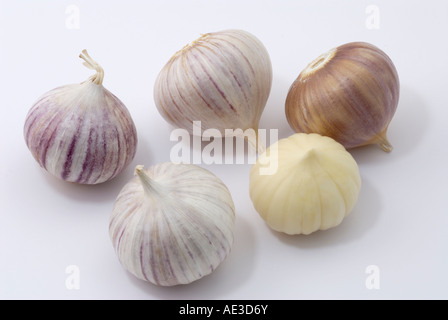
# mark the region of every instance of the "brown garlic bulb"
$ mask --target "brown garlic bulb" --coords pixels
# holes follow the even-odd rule
[[[397,108],[399,97],[399,78],[395,67],[391,60],[383,51],[371,44],[362,42],[354,42],[339,46],[321,55],[307,66],[300,74],[289,89],[285,105],[286,116],[290,126],[297,132],[316,133],[333,138],[348,149],[369,144],[378,144],[385,152],[390,152],[392,147],[388,140],[386,135],[389,124]]]

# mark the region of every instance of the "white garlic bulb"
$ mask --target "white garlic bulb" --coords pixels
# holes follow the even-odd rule
[[[256,135],[261,116],[267,102],[270,92],[272,80],[272,69],[269,54],[261,42],[254,35],[242,30],[226,30],[221,32],[206,33],[176,53],[163,68],[157,77],[154,88],[154,97],[157,108],[166,121],[174,126],[184,128],[193,134],[193,121],[200,121],[202,130],[213,128],[219,130],[223,136],[227,134],[224,129],[254,129]]]
[[[297,133],[287,138],[282,139],[272,145],[260,156],[252,167],[250,173],[250,196],[255,208],[260,215],[272,229],[289,234],[309,234],[318,230],[325,230],[339,225],[342,221],[351,211],[357,201],[361,185],[361,180],[357,163],[341,144],[331,138],[315,134]],[[263,167],[272,166],[272,162],[275,162],[276,171],[271,174],[260,174]]]
[[[96,71],[95,75],[82,83],[62,86],[45,93],[33,106],[27,115],[24,127],[24,136],[28,147],[37,162],[46,170],[55,176],[66,181],[84,184],[98,184],[112,179],[125,169],[133,159],[136,152],[137,142],[137,135],[135,126],[130,114],[125,105],[102,85],[104,70],[84,50],[80,57],[85,60],[84,65]]]
[[[176,164],[167,162],[155,165],[145,170],[140,166],[136,166],[136,176],[123,187],[116,200],[110,220],[109,231],[112,242],[119,259],[124,268],[140,279],[145,280],[157,285],[168,286],[191,283],[213,272],[229,253],[233,243],[235,212],[233,200],[229,191],[222,181],[209,171],[193,164]]]

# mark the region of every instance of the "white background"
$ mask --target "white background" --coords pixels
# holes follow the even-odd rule
[[[296,0],[178,1],[12,1],[0,0],[0,88],[1,92],[0,147],[0,298],[5,299],[442,299],[448,298],[447,168],[448,68],[446,32],[448,28],[448,2],[432,0],[418,1],[300,1]],[[231,28],[239,28],[251,32],[263,42],[270,54],[274,73],[272,90],[259,128],[279,130],[279,139],[292,135],[284,114],[284,103],[289,87],[304,67],[320,54],[335,46],[352,41],[370,42],[385,51],[395,63],[401,82],[400,103],[387,135],[395,148],[389,155],[373,145],[351,151],[359,165],[363,184],[357,205],[349,217],[337,228],[304,236],[288,236],[272,232],[254,210],[248,194],[248,176],[250,165],[201,165],[214,173],[226,183],[234,199],[237,214],[234,246],[230,255],[213,274],[189,285],[166,288],[137,280],[121,267],[113,249],[108,234],[109,215],[118,192],[132,176],[136,164],[148,166],[169,160],[170,149],[177,143],[169,141],[171,128],[158,113],[153,102],[153,85],[157,74],[172,54],[201,34]],[[23,127],[27,111],[41,94],[60,85],[85,81],[93,72],[83,67],[78,55],[84,47],[105,69],[104,85],[125,103],[134,119],[139,137],[138,151],[130,167],[114,180],[97,186],[76,185],[57,180],[40,168],[25,145]],[[66,286],[66,267],[76,265],[80,271],[80,289],[71,291]],[[372,291],[366,287],[366,267],[376,265],[380,271],[380,288]],[[380,12],[379,29],[370,29],[366,26],[369,16],[365,8],[375,4]],[[70,4],[79,7],[79,28],[75,28],[66,9]]]

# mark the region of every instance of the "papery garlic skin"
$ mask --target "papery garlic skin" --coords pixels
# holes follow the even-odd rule
[[[230,192],[221,180],[209,171],[195,165],[187,164],[176,164],[168,162],[155,165],[144,170],[141,165],[136,168],[137,175],[123,187],[116,200],[110,220],[109,231],[112,242],[119,259],[124,268],[140,279],[162,286],[169,286],[191,283],[213,272],[229,254],[233,243],[235,216],[235,208]]]
[[[250,173],[250,197],[256,210],[269,226],[274,230],[288,234],[309,234],[319,230],[325,230],[339,225],[346,216],[352,211],[357,201],[361,186],[361,180],[358,165],[349,152],[340,144],[331,138],[315,134],[296,133],[289,137],[281,140],[272,145],[260,156],[252,167]],[[260,169],[266,166],[269,161],[278,161],[277,170],[273,175],[260,175]]]
[[[26,143],[32,154],[41,167],[62,180],[84,184],[98,184],[112,179],[125,169],[133,159],[136,152],[137,142],[137,135],[135,126],[130,114],[125,105],[114,95],[102,86],[103,74],[102,68],[88,56],[84,50],[85,64],[90,68],[94,69],[98,72],[88,80],[79,84],[66,85],[52,90],[44,94],[33,106],[27,115],[24,127],[24,135]]]
[[[272,68],[269,55],[263,44],[254,35],[242,30],[227,30],[218,32],[204,34],[198,39],[175,54],[161,70],[156,80],[154,88],[154,100],[159,111],[166,121],[176,127],[183,128],[193,133],[193,121],[201,121],[202,130],[213,128],[218,130],[225,136],[225,129],[252,129],[257,130],[261,116],[268,99],[272,82]]]
[[[399,80],[396,68],[390,58],[381,50],[372,44],[361,42],[355,42],[342,45],[323,54],[308,65],[300,74],[291,86],[288,93],[285,105],[286,116],[290,125],[296,132],[315,133],[331,137],[343,145],[348,149],[370,144],[378,144],[385,152],[390,152],[392,147],[387,138],[387,130],[390,122],[395,113],[399,98]]]

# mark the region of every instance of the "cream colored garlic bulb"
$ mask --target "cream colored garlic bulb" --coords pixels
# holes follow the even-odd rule
[[[254,35],[242,30],[227,30],[219,32],[206,33],[176,53],[163,68],[157,77],[154,88],[154,97],[157,108],[166,121],[174,126],[184,128],[193,134],[193,121],[200,121],[202,130],[211,128],[219,130],[223,136],[226,135],[225,129],[253,129],[257,131],[260,119],[270,93],[272,78],[272,69],[269,54],[261,42]]]
[[[361,185],[361,180],[357,163],[351,155],[343,146],[331,138],[315,134],[297,133],[287,138],[282,139],[272,145],[260,156],[252,167],[250,173],[250,196],[255,208],[260,215],[272,229],[289,234],[309,234],[318,230],[325,230],[339,225],[342,221],[351,211],[357,201]],[[276,167],[276,171],[264,175],[262,169],[266,166]],[[275,166],[271,163],[275,161]]]
[[[162,286],[170,286],[190,283],[212,273],[228,255],[233,243],[235,213],[233,200],[229,191],[222,181],[206,169],[190,164],[176,164],[168,162],[155,165],[145,170],[140,166],[136,166],[136,176],[123,187],[116,200],[110,220],[109,230],[112,242],[119,259],[124,268],[140,279]]]

